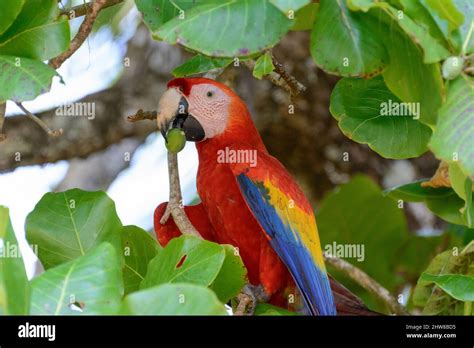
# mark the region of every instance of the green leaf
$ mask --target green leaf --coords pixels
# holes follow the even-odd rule
[[[467,80],[461,76],[449,83],[448,90],[447,99],[439,112],[439,118],[430,143],[430,147],[436,156],[450,162],[458,160],[460,165],[464,172],[474,178],[474,124],[473,120],[474,110],[474,86]]]
[[[14,21],[20,12],[24,4],[25,0],[5,0],[0,3],[0,36],[4,33]]]
[[[247,271],[240,256],[236,253],[236,249],[230,245],[223,245],[226,254],[224,262],[218,275],[210,287],[218,297],[221,302],[225,303],[239,294],[240,291],[247,282]]]
[[[436,256],[432,261],[418,281],[413,294],[413,301],[416,306],[424,307],[423,314],[428,315],[433,315],[462,314],[464,308],[464,304],[453,300],[446,292],[442,290],[431,280],[424,280],[423,277],[426,274],[440,276],[451,274],[455,274],[468,276],[472,278],[474,275],[474,270],[472,267],[474,260],[474,242],[472,242],[460,252],[455,248],[446,251]]]
[[[124,258],[125,262],[123,271],[123,275],[125,290],[125,294],[138,290],[141,282],[144,278],[147,272],[149,262],[153,259],[161,248],[159,246],[156,240],[151,237],[149,233],[136,226],[124,226],[121,236]]]
[[[411,283],[416,282],[422,271],[424,271],[429,264],[431,259],[439,252],[439,248],[445,245],[447,240],[446,235],[434,236],[421,236],[410,234],[404,244],[400,249],[398,257],[400,261],[397,270],[395,271],[404,273],[404,278],[408,280]]]
[[[26,58],[21,58],[9,56],[0,56],[0,102],[10,100],[17,102],[31,100],[40,94],[49,91],[52,79],[56,74],[55,70],[43,63],[39,61]]]
[[[449,164],[449,178],[453,189],[459,197],[465,201],[465,204],[461,211],[462,214],[468,227],[474,227],[474,208],[472,203],[473,193],[473,189],[472,180],[464,174],[457,161]]]
[[[9,216],[9,211],[6,207],[0,206],[0,315],[25,315],[29,313],[29,305],[30,289],[18,242],[14,233]]]
[[[399,261],[398,256],[408,237],[406,221],[402,210],[398,208],[395,202],[382,196],[381,190],[368,177],[356,176],[352,180],[324,198],[320,210],[317,215],[318,229],[325,232],[320,234],[321,242],[324,251],[343,258],[365,271],[376,280],[390,290],[394,289],[396,285],[401,284],[401,279],[394,271],[396,265]],[[350,255],[346,253],[338,254],[341,247],[343,252],[348,247],[356,252]]]
[[[451,0],[445,0],[441,1],[437,0],[422,0],[423,5],[425,6],[432,15],[435,20],[442,31],[447,34],[456,29],[464,22],[464,17],[462,13],[458,11],[458,10]]]
[[[7,40],[0,43],[0,55],[7,55],[30,58],[40,60],[48,60],[58,55],[64,51],[69,47],[70,40],[69,23],[65,18],[56,22],[47,23],[38,27],[30,28],[13,36]]]
[[[474,240],[474,228],[469,228],[463,225],[449,224],[447,228],[446,227],[446,232],[450,234],[454,237],[455,240],[459,240],[460,245],[466,245],[470,243],[470,242]]]
[[[175,18],[180,14],[180,10],[186,11],[194,6],[205,3],[214,3],[220,0],[195,0],[191,1],[187,0],[176,0],[172,1],[168,0],[134,0],[138,9],[142,14],[143,20],[150,30],[150,31],[155,32],[165,23]]]
[[[435,275],[425,273],[420,277],[420,281],[433,282],[452,297],[460,301],[474,301],[474,277],[453,274]]]
[[[120,259],[114,247],[109,243],[103,243],[89,251],[83,256],[72,261],[50,269],[33,280],[31,284],[32,289],[31,315],[73,315],[116,314],[119,310],[123,292],[123,286]]]
[[[3,42],[16,35],[29,29],[41,26],[47,23],[50,23],[56,21],[59,15],[59,8],[56,0],[41,0],[41,7],[38,0],[28,1],[30,0],[24,2],[24,5],[20,13],[7,31],[0,36],[0,42]]]
[[[127,296],[123,302],[121,313],[127,315],[227,315],[227,312],[223,304],[219,302],[215,294],[210,290],[202,286],[190,284],[177,283],[175,284],[166,284],[133,293]]]
[[[42,60],[46,60],[55,57],[64,51],[69,47],[70,39],[69,22],[64,18],[57,19],[59,12],[57,1],[53,0],[46,0],[40,5],[34,1],[27,1],[18,17],[8,30],[0,38],[0,55],[8,55]]]
[[[180,77],[203,73],[214,69],[223,68],[227,66],[232,63],[232,58],[214,58],[206,56],[200,55],[196,55],[187,61],[183,64],[175,68],[172,72],[173,76]]]
[[[223,265],[226,253],[223,247],[217,244],[199,239],[199,238],[191,236],[181,236],[170,241],[168,245],[149,263],[147,273],[141,284],[142,289],[166,283],[191,283],[206,286],[210,286],[216,278]]]
[[[418,25],[408,14],[404,13],[384,2],[377,2],[373,0],[352,0],[347,2],[350,9],[357,10],[361,10],[365,12],[372,8],[378,8],[386,14],[390,19],[390,26],[394,22],[398,24],[401,29],[411,38],[411,40],[422,48],[424,52],[424,63],[433,63],[438,62],[451,55],[447,48],[430,34],[429,27],[422,25]],[[412,7],[415,1],[412,1]]]
[[[474,3],[470,0],[454,0],[455,5],[464,16],[464,22],[458,30],[459,32],[459,43],[465,46],[464,52],[460,52],[467,54],[474,53]]]
[[[326,72],[342,76],[361,76],[366,77],[374,75],[382,71],[388,60],[381,36],[374,26],[375,22],[371,17],[357,12],[350,12],[343,0],[321,0],[314,27],[312,32],[310,45],[311,53],[317,65]]]
[[[175,18],[166,23],[153,33],[157,36],[171,44],[179,44],[208,56],[219,57],[225,57],[248,56],[271,47],[276,44],[293,23],[274,6],[269,4],[266,0],[225,0],[217,3],[204,4],[193,7],[185,13],[185,19]]]
[[[416,112],[410,109],[410,104],[403,103],[389,91],[381,77],[376,77],[370,80],[354,78],[345,78],[339,81],[333,91],[331,97],[330,110],[334,118],[338,121],[339,127],[346,136],[355,141],[364,144],[368,144],[370,148],[385,158],[391,158],[395,159],[415,157],[427,151],[427,145],[431,135],[431,130],[425,125],[416,120]],[[408,115],[398,115],[403,107]]]
[[[257,59],[253,71],[253,76],[257,78],[258,79],[262,79],[263,76],[266,75],[270,74],[274,69],[275,68],[273,64],[271,55],[269,53],[265,53]]]
[[[279,307],[277,307],[267,303],[260,303],[256,306],[254,315],[259,316],[297,316],[298,314],[294,312],[289,311]]]
[[[73,189],[64,192],[54,193],[46,193],[27,217],[26,222],[26,233],[28,241],[32,244],[38,245],[39,257],[43,265],[47,269],[83,255],[90,249],[104,241],[110,242],[117,250],[121,251],[120,233],[123,228],[115,210],[115,203],[102,191],[91,192],[83,191],[79,189]]]
[[[270,2],[286,15],[288,15],[290,10],[291,11],[295,12],[297,11],[310,3],[310,0],[270,0]]]
[[[317,12],[319,8],[319,3],[310,3],[297,11],[295,14],[294,24],[290,29],[296,31],[311,30],[312,29],[315,21]]]
[[[408,15],[404,15],[401,19],[398,19],[398,11],[390,6],[384,9],[392,18],[395,21],[399,24],[401,29],[410,37],[412,41],[420,46],[424,53],[424,57],[423,62],[426,64],[438,62],[450,56],[450,51],[446,48],[434,38],[430,34],[428,28],[416,24]]]
[[[421,180],[408,184],[399,186],[385,191],[384,194],[394,199],[412,202],[424,202],[433,213],[446,221],[456,224],[465,224],[465,221],[460,211],[464,205],[464,201],[450,188],[440,188],[422,187],[421,185],[425,180]]]
[[[435,126],[439,108],[442,102],[443,88],[444,90],[440,69],[438,64],[424,64],[422,50],[410,40],[410,38],[399,29],[388,26],[384,26],[379,28],[383,34],[387,43],[386,48],[390,59],[390,63],[386,68],[383,73],[384,80],[388,88],[400,99],[405,102],[414,102],[420,104],[420,121],[431,126]]]
[[[422,183],[427,181],[427,179],[423,179],[411,183],[398,186],[384,191],[384,195],[388,195],[390,197],[395,199],[399,199],[410,202],[424,202],[428,200],[436,199],[443,200],[453,195],[453,191],[448,188],[443,187],[441,188],[425,187],[421,186]]]
[[[421,27],[427,29],[430,35],[445,47],[449,47],[449,42],[440,29],[432,16],[425,6],[421,4],[420,0],[399,0],[404,13],[407,15]]]

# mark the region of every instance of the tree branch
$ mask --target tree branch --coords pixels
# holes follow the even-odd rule
[[[157,112],[155,111],[144,111],[141,109],[139,109],[135,114],[131,115],[128,116],[127,119],[129,122],[135,122],[143,120],[156,120],[157,116]]]
[[[388,290],[381,285],[364,272],[347,261],[325,254],[324,257],[325,262],[346,275],[351,279],[368,291],[388,305],[392,312],[398,315],[409,315],[405,308],[398,303],[391,295]]]
[[[161,224],[165,224],[171,214],[175,223],[182,234],[188,234],[203,238],[194,227],[185,213],[183,207],[178,168],[177,155],[170,152],[168,152],[169,185],[170,189],[169,200],[165,211],[160,221]]]
[[[64,62],[66,60],[76,52],[86,39],[90,33],[99,12],[108,4],[108,0],[94,0],[90,7],[90,11],[86,12],[86,16],[73,40],[71,41],[69,49],[49,61],[49,65],[55,69],[58,69]]]
[[[89,12],[91,11],[93,2],[90,2],[80,5],[61,11],[60,15],[64,15],[69,17],[67,18],[70,20],[86,15]],[[103,9],[110,7],[123,2],[125,0],[108,0],[102,8]]]
[[[52,137],[56,137],[62,135],[63,131],[62,127],[56,130],[53,130],[48,127],[48,125],[35,115],[25,108],[22,104],[22,103],[17,102],[16,105],[24,112],[26,116],[40,126],[48,135]]]
[[[275,70],[269,74],[263,76],[263,78],[269,81],[276,86],[281,88],[287,92],[290,96],[292,98],[305,91],[306,87],[301,83],[297,79],[291,75],[287,73],[282,64],[278,62],[272,54],[272,61],[275,67]],[[253,71],[255,64],[255,60],[246,60],[242,62],[249,70]]]

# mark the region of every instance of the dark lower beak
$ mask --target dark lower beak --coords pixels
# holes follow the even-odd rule
[[[199,142],[205,138],[205,133],[203,128],[200,124],[197,119],[188,113],[188,104],[185,98],[182,97],[178,107],[177,113],[175,117],[171,120],[166,128],[161,130],[162,136],[166,139],[166,134],[167,130],[174,128],[182,129],[184,131],[185,135],[187,141]]]

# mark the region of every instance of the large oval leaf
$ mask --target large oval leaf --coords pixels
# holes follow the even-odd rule
[[[193,7],[185,12],[185,18],[175,18],[166,23],[154,32],[158,37],[172,44],[179,44],[209,56],[224,57],[247,56],[271,47],[276,44],[292,25],[292,21],[285,16],[282,12],[266,0],[224,0],[215,3],[213,2]]]
[[[32,281],[32,291],[31,314],[40,315],[71,315],[114,314],[118,312],[123,294],[123,284],[121,274],[121,262],[116,250],[110,243],[103,243],[83,256],[72,261],[48,270]]]
[[[124,258],[125,262],[123,272],[125,290],[125,294],[138,290],[141,282],[144,278],[147,272],[149,262],[156,256],[157,252],[161,249],[157,241],[152,238],[149,233],[136,226],[124,226],[121,236]]]
[[[384,81],[391,92],[404,102],[413,102],[420,104],[420,121],[430,126],[434,126],[436,122],[439,109],[441,105],[444,92],[444,87],[439,64],[425,64],[423,51],[404,33],[400,29],[390,25],[380,26],[380,32],[383,33],[387,43],[386,48],[390,59],[390,63],[383,72]]]
[[[345,78],[339,81],[333,91],[331,97],[330,112],[338,120],[340,128],[347,137],[360,143],[368,144],[370,148],[386,158],[400,159],[418,156],[427,151],[427,145],[431,135],[431,131],[429,127],[414,119],[418,116],[415,109],[410,109],[410,104],[403,103],[394,95],[389,90],[380,76],[370,80],[351,78]]]
[[[369,16],[365,16],[361,13],[353,12],[348,9],[345,0],[321,0],[319,9],[316,15],[316,20],[311,37],[311,53],[317,65],[327,72],[343,76],[368,76],[376,74],[382,70],[388,61],[382,38],[377,30],[372,25],[376,22]]]
[[[166,284],[137,292],[131,294],[126,297],[123,302],[121,313],[128,315],[226,315],[227,312],[223,304],[219,302],[215,294],[210,290],[202,286],[178,283],[179,284]]]
[[[0,206],[0,314],[21,315],[29,314],[30,296],[30,289],[24,265],[18,243],[9,218],[9,211],[6,207]]]
[[[180,14],[180,11],[186,11],[194,6],[204,3],[217,2],[221,0],[195,0],[191,1],[187,0],[176,0],[172,1],[168,0],[134,0],[138,9],[142,14],[143,20],[149,29],[153,32],[157,31],[162,25],[176,17]]]
[[[56,22],[47,23],[40,26],[28,29],[13,36],[5,41],[0,42],[0,54],[36,59],[41,61],[50,59],[58,55],[64,51],[69,47],[70,39],[69,24],[66,19],[62,19]]]
[[[184,282],[207,286],[211,285],[216,278],[223,265],[225,257],[225,251],[223,247],[217,244],[199,239],[199,238],[191,236],[182,236],[171,241],[150,263],[147,274],[141,285],[141,288],[147,288],[165,283],[173,283]]]
[[[421,180],[415,182],[395,187],[384,192],[384,194],[394,199],[407,201],[408,202],[424,202],[433,213],[446,221],[454,224],[463,225],[467,224],[466,220],[461,211],[464,205],[464,201],[450,188],[443,187],[439,188],[425,187],[420,186],[425,180]]]
[[[217,58],[209,57],[201,55],[196,55],[181,65],[175,68],[172,72],[173,76],[177,77],[181,77],[196,74],[203,73],[214,69],[223,68],[227,66],[232,62],[232,58]]]
[[[122,230],[122,225],[117,215],[114,202],[103,192],[89,192],[75,189],[63,192],[45,194],[26,219],[26,233],[28,241],[32,244],[38,245],[39,258],[46,269],[50,268],[83,255],[90,249],[104,241],[110,242],[117,250],[121,250],[120,234]]]
[[[8,100],[12,100],[18,102],[31,100],[40,94],[49,91],[51,84],[52,78],[56,75],[56,71],[42,62],[26,58],[21,58],[10,56],[0,56],[0,102]]]
[[[430,147],[437,156],[449,162],[458,161],[463,170],[474,179],[474,84],[463,77],[456,78],[456,80],[449,82],[447,100],[440,110],[440,116],[430,143]]]
[[[0,3],[0,35],[4,33],[13,22],[16,18],[20,12],[24,4],[25,0],[5,0]]]
[[[442,289],[452,297],[460,301],[466,302],[467,301],[471,302],[474,301],[474,277],[464,275],[454,274],[433,275],[424,272],[420,278],[420,281],[426,282],[430,282],[434,283]]]
[[[37,1],[26,1],[21,12],[18,16],[15,21],[5,33],[0,36],[0,54],[21,57],[31,58],[41,60],[46,60],[58,55],[69,47],[70,39],[69,22],[64,18],[58,19],[59,11],[58,5],[56,0],[43,0],[40,5]]]
[[[247,282],[247,271],[240,256],[236,251],[237,249],[230,245],[223,245],[226,254],[224,262],[218,275],[210,287],[216,294],[221,302],[225,303],[239,294],[240,291]]]

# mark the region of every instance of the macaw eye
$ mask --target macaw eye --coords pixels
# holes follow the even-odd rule
[[[211,91],[208,91],[207,93],[207,97],[211,97],[215,94]]]

